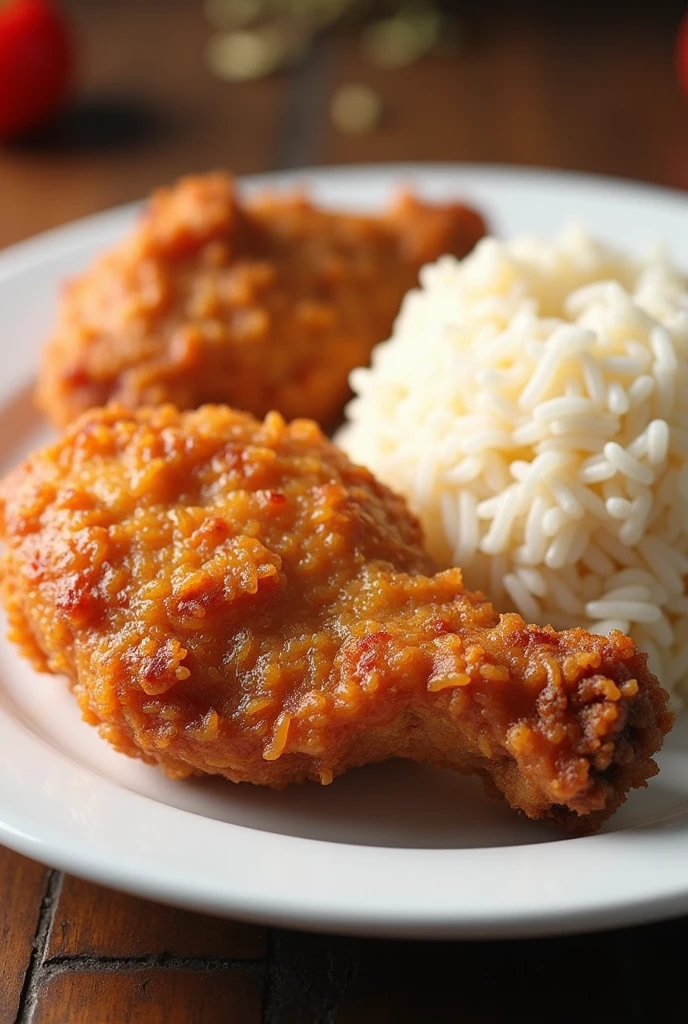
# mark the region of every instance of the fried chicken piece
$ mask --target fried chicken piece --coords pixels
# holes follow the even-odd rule
[[[115,400],[132,407],[170,402],[184,409],[210,402],[223,402],[262,416],[274,408],[288,417],[309,416],[328,426],[335,425],[349,396],[348,375],[354,367],[367,364],[373,346],[388,337],[404,294],[417,283],[419,267],[447,252],[463,257],[485,232],[480,215],[459,204],[429,205],[405,194],[380,217],[324,212],[299,195],[271,196],[241,201],[229,176],[219,173],[183,179],[177,186],[157,192],[134,232],[67,287],[54,333],[44,352],[37,393],[38,405],[60,427],[85,410]]]
[[[223,407],[205,407],[185,414],[169,406],[132,412],[114,406],[83,415],[59,441],[31,457],[2,484],[3,588],[14,639],[39,669],[68,676],[85,717],[119,750],[160,765],[173,777],[201,771],[278,788],[307,778],[327,783],[349,767],[398,756],[483,775],[516,809],[570,828],[594,829],[657,770],[652,760],[672,722],[666,695],[629,638],[529,626],[516,614],[497,615],[483,594],[465,591],[459,569],[437,573],[423,548],[420,527],[401,499],[348,459],[309,421],[286,423],[274,412],[262,422]]]

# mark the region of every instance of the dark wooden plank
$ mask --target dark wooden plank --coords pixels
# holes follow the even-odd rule
[[[265,955],[267,932],[249,925],[217,919],[153,904],[133,897],[117,893],[68,876],[64,881],[54,920],[48,958],[71,956],[118,957],[169,954],[188,957],[216,956],[225,959],[258,959]]]
[[[17,1014],[22,988],[29,965],[47,873],[45,868],[0,846],[0,942],[2,950],[0,957],[0,1024],[13,1024]]]
[[[353,979],[332,1018],[334,1024],[412,1024],[425,1019],[436,1024],[452,1024],[458,1017],[494,1024],[508,1020],[517,1024],[526,1024],[555,1017],[559,1024],[576,1024],[581,1021],[627,1020],[628,1006],[618,967],[607,936],[599,935],[541,941],[454,943],[361,943],[350,949],[354,962],[349,971]]]
[[[683,1020],[686,1014],[685,1005],[686,982],[685,977],[685,951],[688,946],[688,916],[675,920],[653,925],[626,929],[615,934],[614,939],[621,971],[621,982],[634,1012],[629,1022],[647,1024],[669,1024]]]
[[[32,1024],[144,1024],[259,1024],[261,1012],[260,979],[250,973],[233,970],[206,972],[145,970],[112,972],[64,972],[45,982],[40,991]]]
[[[40,142],[8,145],[0,149],[0,246],[93,211],[142,197],[155,187],[187,172],[223,166],[242,174],[265,169],[272,163],[276,134],[285,100],[285,82],[277,77],[249,83],[227,83],[213,76],[205,66],[205,49],[212,30],[203,15],[203,5],[190,0],[162,4],[153,0],[95,3],[82,1],[68,5],[79,46],[80,74],[72,116],[66,119],[64,128]]]
[[[458,1019],[497,1024],[507,1020],[520,1024],[549,1019],[553,1013],[561,1024],[589,1021],[626,1020],[631,1024],[653,1020],[635,1014],[636,993],[628,984],[625,951],[617,949],[616,933],[525,941],[491,942],[395,942],[306,935],[280,931],[274,934],[264,996],[264,1024],[299,1024],[303,1021],[326,1021],[330,1024],[415,1024],[419,1021],[451,1024]],[[673,991],[665,980],[664,991]],[[681,955],[677,944],[674,960]]]
[[[368,942],[323,935],[300,933],[276,929],[271,933],[264,989],[263,1024],[304,1024],[311,1021],[320,1024],[334,1024],[336,1010],[355,980],[360,950],[364,950]]]

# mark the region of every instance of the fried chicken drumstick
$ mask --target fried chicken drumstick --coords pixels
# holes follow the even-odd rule
[[[276,408],[288,418],[309,415],[325,425],[334,426],[349,395],[348,374],[354,367],[367,364],[373,346],[388,337],[404,294],[417,283],[419,267],[447,252],[463,257],[485,232],[480,215],[459,204],[430,205],[404,194],[380,217],[324,212],[300,196],[275,196],[241,201],[229,176],[217,173],[183,180],[176,187],[157,191],[136,230],[68,287],[59,311],[58,323],[44,354],[37,395],[39,406],[58,425],[64,425],[82,411],[117,399],[130,407],[170,401],[180,408],[193,408],[207,402],[223,402],[261,416]]]
[[[60,441],[29,458],[2,484],[2,531],[5,539],[4,588],[13,638],[39,669],[68,676],[86,718],[119,750],[161,765],[172,777],[201,772],[277,787],[310,778],[326,783],[349,767],[397,756],[482,775],[514,806],[529,816],[584,830],[593,829],[657,769],[652,759],[671,723],[666,696],[630,639],[618,632],[609,637],[529,626],[516,614],[497,615],[483,594],[465,591],[459,569],[436,573],[422,545],[420,529],[401,499],[351,462],[308,421],[285,422],[275,413],[262,422],[220,406],[182,413],[169,406],[132,412],[116,407],[93,411],[72,424]]]

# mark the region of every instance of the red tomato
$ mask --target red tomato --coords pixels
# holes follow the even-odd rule
[[[71,43],[64,19],[50,0],[0,0],[0,137],[8,137],[37,127],[51,116],[63,103],[71,82],[72,62]]]

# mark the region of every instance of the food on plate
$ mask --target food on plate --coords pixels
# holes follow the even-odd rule
[[[483,775],[516,809],[573,830],[593,830],[657,769],[652,759],[672,721],[664,693],[631,640],[616,631],[608,637],[528,626],[518,614],[498,615],[482,594],[466,591],[458,567],[437,573],[422,544],[420,527],[403,500],[345,457],[310,421],[286,422],[273,412],[263,422],[221,406],[182,413],[170,406],[134,411],[114,406],[84,414],[57,442],[30,457],[2,483],[0,523],[5,542],[3,585],[13,638],[39,669],[68,676],[85,717],[119,750],[161,765],[172,777],[204,772],[276,787],[311,778],[326,784],[348,767],[400,756]]]
[[[39,405],[56,424],[63,425],[85,409],[117,400],[131,407],[170,401],[182,409],[219,401],[262,415],[275,408],[287,417],[310,416],[327,426],[336,423],[349,396],[348,375],[353,367],[367,363],[372,347],[388,335],[404,293],[417,282],[419,267],[447,251],[463,256],[485,232],[480,215],[457,203],[431,205],[404,193],[380,217],[326,212],[296,193],[241,200],[229,175],[216,173],[184,179],[174,187],[157,191],[135,231],[68,286],[59,311],[58,322],[44,352],[37,394]]]
[[[422,523],[429,549],[442,568],[459,563],[473,586],[486,590],[498,606],[516,609],[530,621],[563,629],[575,623],[599,634],[618,628],[649,654],[649,665],[677,699],[688,697],[688,403],[688,290],[685,280],[660,253],[643,260],[619,253],[573,227],[551,243],[525,238],[504,242],[485,240],[462,263],[448,256],[421,271],[421,288],[406,297],[391,340],[374,350],[371,370],[359,369],[351,377],[355,393],[340,440],[348,453],[406,496]]]

